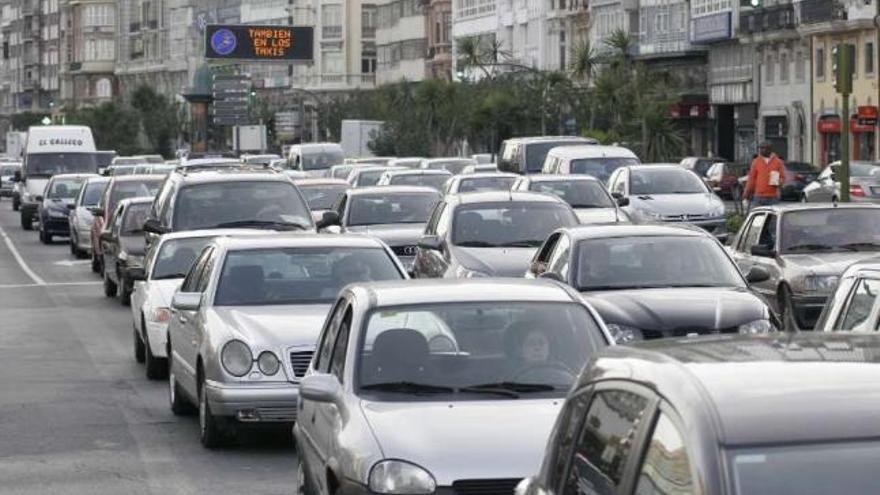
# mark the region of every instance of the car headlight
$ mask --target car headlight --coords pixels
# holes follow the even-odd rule
[[[224,369],[233,376],[240,377],[244,376],[251,370],[253,363],[253,356],[249,347],[244,343],[238,340],[232,340],[225,344],[221,352],[221,363]]]
[[[708,215],[711,217],[723,217],[726,211],[725,207],[723,203],[717,203],[709,210]]]
[[[264,374],[269,376],[274,375],[280,370],[280,362],[277,356],[270,351],[264,351],[259,356],[257,362],[259,370]]]
[[[50,208],[46,208],[48,212],[48,215],[53,218],[66,218],[68,215],[68,211],[49,207]]]
[[[171,312],[169,308],[165,307],[158,307],[153,310],[150,314],[150,321],[156,323],[166,323],[170,320],[171,316]]]
[[[771,321],[767,319],[759,319],[738,326],[738,332],[741,334],[761,334],[775,332],[778,330]]]
[[[396,460],[379,461],[371,470],[369,478],[369,489],[376,493],[400,495],[417,495],[433,493],[436,489],[436,482],[431,474],[424,469],[408,462]]]
[[[639,340],[643,340],[643,335],[640,329],[630,326],[611,323],[612,324],[605,324],[616,344],[628,344]]]
[[[798,284],[803,291],[808,292],[812,292],[827,293],[833,291],[836,287],[839,280],[839,276],[833,275],[811,275],[803,278],[800,284]]]
[[[658,221],[662,220],[662,215],[654,211],[644,208],[639,208],[636,210],[641,220],[646,221]]]
[[[456,270],[456,278],[481,278],[490,277],[490,275],[486,273],[474,270],[469,269],[463,266],[459,266]]]

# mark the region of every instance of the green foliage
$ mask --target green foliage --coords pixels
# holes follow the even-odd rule
[[[727,225],[727,230],[731,236],[735,235],[739,230],[743,223],[746,216],[736,213],[731,213],[727,215],[726,223]]]
[[[139,120],[146,137],[150,149],[165,156],[173,156],[173,141],[177,136],[180,130],[180,124],[178,120],[178,111],[175,104],[164,95],[158,93],[146,84],[136,89],[131,96],[131,105],[139,114]]]
[[[121,155],[131,155],[145,152],[138,145],[135,138],[139,131],[140,122],[138,112],[130,107],[114,103],[105,103],[95,107],[91,107],[67,112],[66,122],[69,124],[84,125],[91,127],[96,143],[97,148],[103,150],[114,150]]]
[[[22,113],[11,115],[11,123],[12,129],[19,131],[27,131],[28,127],[33,126],[42,125],[42,119],[50,115],[46,114],[33,112],[22,112]]]

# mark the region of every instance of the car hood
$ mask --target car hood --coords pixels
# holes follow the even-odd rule
[[[364,226],[347,227],[345,232],[370,235],[378,238],[390,246],[400,246],[415,245],[424,232],[425,227],[425,223],[412,224],[384,224]]]
[[[538,248],[491,248],[461,247],[451,246],[450,251],[459,264],[470,270],[480,272],[490,276],[503,277],[522,277],[528,269],[529,264]]]
[[[616,208],[576,208],[574,211],[578,219],[581,224],[590,224],[615,223],[619,221]]]
[[[845,269],[855,262],[875,257],[878,255],[878,251],[861,251],[857,252],[806,253],[790,254],[783,254],[780,257],[786,269],[803,274],[838,275],[842,274]]]
[[[331,306],[327,304],[310,305],[248,306],[213,307],[216,314],[226,325],[233,337],[243,340],[254,348],[270,348],[282,351],[289,346],[314,346]]]
[[[75,199],[67,199],[53,198],[51,199],[44,199],[43,203],[43,207],[48,209],[64,211],[69,211],[68,205],[71,205],[75,203]]]
[[[648,336],[682,336],[692,332],[707,333],[726,331],[736,331],[739,325],[760,319],[770,319],[770,310],[765,302],[747,289],[702,287],[698,288],[667,288],[588,292],[582,293],[608,324],[618,324],[662,334]]]
[[[713,194],[704,193],[696,194],[667,194],[645,195],[634,195],[630,198],[632,208],[652,211],[662,215],[705,215],[724,203]]]
[[[120,236],[119,240],[122,248],[127,253],[140,256],[144,255],[146,247],[146,243],[145,238],[141,232],[136,234]]]
[[[450,486],[454,480],[524,478],[538,472],[550,433],[562,403],[562,399],[519,400],[502,401],[488,400],[445,402],[361,402],[362,410],[386,459],[400,459],[417,464],[431,472],[439,486]]]

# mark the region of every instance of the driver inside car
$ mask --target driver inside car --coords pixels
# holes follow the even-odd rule
[[[506,381],[530,383],[569,383],[575,376],[565,363],[560,360],[556,351],[552,337],[544,330],[529,322],[522,322],[507,330],[508,346],[508,353],[513,364],[513,371],[508,377]]]

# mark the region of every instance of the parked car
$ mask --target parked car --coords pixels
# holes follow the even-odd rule
[[[855,161],[850,163],[850,202],[880,202],[880,163]],[[837,202],[840,198],[840,183],[837,175],[841,162],[833,162],[818,174],[816,179],[804,187],[802,192],[801,201],[813,203],[818,202]]]
[[[477,164],[471,158],[431,158],[422,160],[422,162],[419,168],[433,170],[447,170],[453,175],[461,173],[465,168]]]
[[[402,186],[411,186],[428,187],[440,191],[453,174],[445,170],[436,170],[416,169],[414,170],[388,170],[383,173],[376,185],[381,186],[387,186],[391,185]]]
[[[295,494],[365,493],[511,493],[520,479],[537,469],[561,401],[584,363],[610,342],[599,318],[572,292],[557,284],[531,284],[513,280],[391,282],[353,285],[343,291],[323,327],[315,357],[301,383],[301,398],[294,433],[298,447]]]
[[[574,211],[563,201],[556,196],[527,192],[495,192],[468,193],[446,196],[435,208],[429,219],[422,238],[418,241],[413,268],[414,278],[465,278],[498,276],[509,277],[521,277],[534,253],[552,231],[558,228],[576,225],[578,221]]]
[[[544,174],[568,175],[573,174],[593,176],[606,184],[613,173],[620,167],[640,164],[638,157],[630,150],[621,146],[579,145],[555,147],[548,152],[540,172]]]
[[[643,165],[622,167],[615,172],[609,181],[609,190],[633,221],[640,222],[653,222],[686,223],[698,226],[718,237],[724,239],[728,236],[724,202],[694,173],[675,165]]]
[[[539,473],[518,485],[517,495],[561,493],[711,494],[726,495],[799,493],[809,495],[823,495],[835,490],[845,493],[875,493],[880,491],[880,482],[874,474],[880,454],[876,439],[880,431],[873,422],[864,422],[864,415],[880,406],[873,371],[878,367],[878,337],[834,334],[801,334],[739,337],[713,336],[608,348],[590,361],[572,388],[553,429]]]
[[[108,221],[107,227],[100,236],[101,249],[103,258],[103,288],[105,297],[118,297],[123,305],[129,305],[134,281],[127,276],[131,269],[144,269],[145,241],[143,234],[143,226],[153,200],[152,196],[144,197],[130,198],[120,201]]]
[[[407,269],[411,269],[416,249],[416,245],[424,231],[426,223],[434,207],[441,199],[439,192],[431,188],[412,186],[378,186],[366,188],[349,189],[342,195],[319,223],[320,227],[335,232],[364,234],[379,238],[389,246]]]
[[[819,174],[819,170],[810,163],[784,161],[785,174],[783,186],[780,191],[781,199],[785,201],[801,201],[804,195],[803,192],[806,186],[816,180]],[[878,196],[880,196],[880,188],[878,188]]]
[[[93,177],[87,179],[83,184],[75,200],[73,209],[69,213],[69,237],[71,253],[75,258],[87,258],[91,256],[92,245],[91,238],[91,228],[95,220],[93,210],[98,207],[102,194],[111,180],[106,177]]]
[[[876,333],[880,328],[880,297],[880,258],[874,257],[851,265],[844,271],[835,290],[826,303],[813,330],[829,332],[845,332]]]
[[[15,171],[21,171],[21,162],[0,162],[0,198],[7,197],[13,198],[14,186]]]
[[[529,191],[555,195],[563,200],[573,208],[581,224],[629,222],[629,216],[619,208],[617,202],[610,194],[602,182],[597,178],[586,175],[541,175],[522,176],[512,189],[520,191]]]
[[[337,143],[304,143],[291,146],[288,152],[288,161],[290,169],[306,172],[316,177],[324,177],[331,166],[341,164],[345,161],[343,148]]]
[[[143,267],[128,267],[126,275],[127,279],[133,281],[133,290],[131,296],[131,308],[133,325],[134,355],[136,362],[145,364],[145,372],[148,379],[159,379],[165,377],[168,369],[167,356],[167,341],[168,327],[171,317],[171,304],[174,293],[179,287],[196,258],[216,236],[230,236],[265,235],[265,231],[253,230],[220,229],[178,232],[163,235],[151,247],[146,255]]]
[[[389,167],[368,165],[370,166],[362,166],[353,168],[348,175],[347,180],[352,188],[375,186],[386,171],[393,170],[409,170],[405,168],[393,169]]]
[[[593,139],[574,136],[541,136],[539,137],[529,137],[513,138],[503,141],[499,150],[497,167],[499,171],[514,173],[522,175],[541,173],[547,155],[551,149],[562,146],[597,145],[598,141]]]
[[[299,399],[299,384],[312,358],[317,338],[331,305],[343,287],[354,282],[404,279],[406,274],[389,249],[376,239],[357,236],[293,235],[215,239],[202,251],[173,297],[168,336],[170,406],[174,414],[182,414],[198,404],[201,442],[207,448],[221,446],[245,425],[265,423],[289,426],[297,417],[296,405]]]
[[[157,192],[163,183],[165,176],[159,175],[135,176],[113,177],[106,187],[97,207],[92,210],[95,218],[90,231],[90,237],[92,248],[92,270],[96,273],[103,273],[103,258],[102,245],[98,238],[105,230],[105,216],[112,214],[121,200],[134,197],[142,197],[155,196]]]
[[[499,172],[490,172],[488,173],[460,174],[453,177],[443,186],[443,190],[444,194],[455,194],[469,192],[492,191],[509,191],[520,176],[515,174]]]
[[[720,160],[712,157],[687,157],[682,159],[679,165],[688,170],[692,171],[702,178],[706,177],[709,168]]]
[[[813,328],[829,296],[837,285],[841,275],[847,267],[855,262],[876,256],[880,250],[880,224],[876,221],[880,213],[880,205],[832,204],[816,205],[789,204],[752,208],[732,243],[733,256],[745,274],[756,265],[770,273],[769,279],[753,285],[773,306],[786,328],[807,330]]]
[[[341,196],[350,186],[346,181],[339,179],[322,178],[318,179],[295,179],[294,183],[302,194],[310,210],[313,221],[317,223],[323,218],[323,213],[331,209]]]
[[[692,334],[733,333],[763,333],[776,331],[780,326],[772,309],[764,299],[750,290],[748,283],[765,281],[769,276],[765,268],[755,267],[744,277],[723,246],[709,234],[695,227],[670,225],[606,225],[563,228],[550,235],[533,259],[526,274],[527,278],[549,278],[569,284],[581,293],[602,317],[618,343],[668,337],[682,337]]]
[[[706,173],[706,180],[713,192],[723,199],[734,200],[741,198],[743,189],[740,185],[739,178],[748,175],[750,167],[750,163],[734,163],[723,161],[719,161],[712,165]]]
[[[39,238],[43,244],[50,244],[55,236],[69,236],[70,232],[69,216],[71,211],[74,207],[76,198],[84,182],[89,178],[100,177],[95,174],[58,174],[49,179],[43,194],[34,198],[38,202]]]

